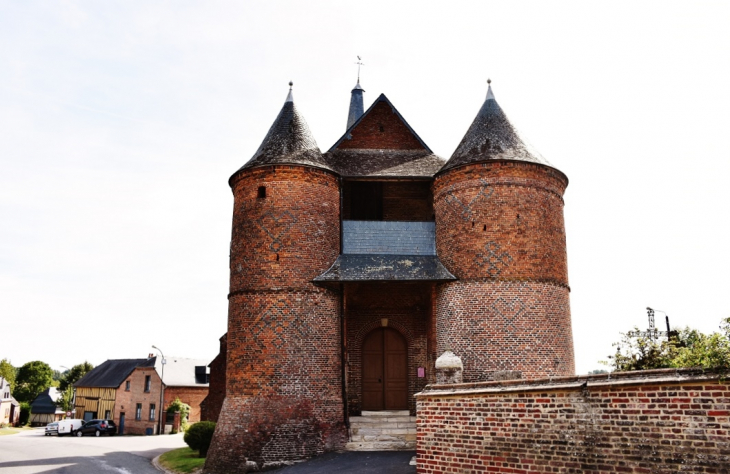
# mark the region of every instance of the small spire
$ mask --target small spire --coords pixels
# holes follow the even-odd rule
[[[487,79],[488,87],[487,95],[486,100],[496,100],[491,88],[491,79]]]
[[[290,81],[289,84],[290,87],[289,92],[287,98],[285,102],[293,102],[293,92],[292,94],[293,81]]]
[[[363,64],[360,56],[357,56],[358,60],[357,64],[358,66],[358,77],[356,85],[351,92],[351,100],[348,115],[347,125],[346,129],[348,129],[364,114],[363,95],[364,90],[360,85],[360,68]]]

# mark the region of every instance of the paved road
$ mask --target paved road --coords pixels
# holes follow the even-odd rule
[[[161,474],[151,464],[151,459],[168,450],[186,446],[181,435],[141,436],[84,437],[80,438],[66,436],[60,437],[54,436],[46,437],[43,428],[0,437],[0,474],[64,473],[69,474]]]

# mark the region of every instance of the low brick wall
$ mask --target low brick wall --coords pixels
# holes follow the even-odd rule
[[[690,370],[658,370],[604,375],[450,385],[430,385],[417,396],[417,473],[471,473],[494,472],[525,473],[730,473],[730,384],[717,374]]]

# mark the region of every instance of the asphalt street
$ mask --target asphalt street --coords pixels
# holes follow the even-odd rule
[[[185,446],[181,434],[157,436],[103,436],[98,438],[90,436],[80,438],[68,436],[44,436],[44,428],[0,437],[0,473],[24,474],[39,473],[96,474],[161,474],[151,464],[152,459],[163,452]]]

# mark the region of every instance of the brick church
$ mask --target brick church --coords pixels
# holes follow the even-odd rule
[[[224,346],[225,391],[205,473],[243,472],[288,463],[346,446],[352,435],[351,421],[365,412],[397,411],[413,416],[417,410],[414,395],[435,381],[435,361],[447,350],[462,359],[464,383],[509,378],[535,378],[575,374],[562,198],[569,179],[522,140],[496,101],[490,85],[484,103],[452,156],[447,160],[435,155],[383,93],[365,111],[359,82],[352,91],[346,132],[323,154],[295,104],[291,92],[257,152],[229,180],[234,199],[231,245],[228,329]]]

